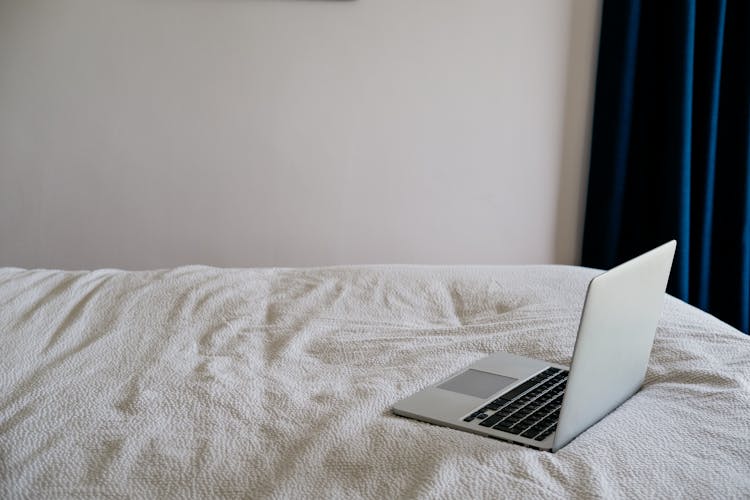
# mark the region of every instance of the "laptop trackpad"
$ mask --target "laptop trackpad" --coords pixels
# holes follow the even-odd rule
[[[472,396],[479,398],[486,399],[516,381],[517,379],[478,370],[470,369],[450,379],[437,387],[446,390]]]

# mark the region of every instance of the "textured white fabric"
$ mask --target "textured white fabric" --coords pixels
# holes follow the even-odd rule
[[[152,272],[73,272],[0,269],[0,497],[90,497],[407,498],[486,497],[727,498],[750,497],[750,339],[723,323],[671,297],[666,301],[643,390],[555,455],[395,416],[388,409],[396,401],[486,355],[498,350],[568,364],[586,286],[595,271],[563,266],[532,267],[365,267],[249,270],[188,267]]]

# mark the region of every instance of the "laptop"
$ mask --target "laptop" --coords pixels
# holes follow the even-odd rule
[[[501,352],[478,360],[456,374],[396,403],[392,409],[395,414],[494,438],[541,450],[557,451],[630,398],[640,387],[644,379],[676,246],[673,240],[593,278],[589,283],[570,367]]]

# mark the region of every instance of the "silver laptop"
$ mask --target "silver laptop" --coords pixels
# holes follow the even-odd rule
[[[557,451],[620,405],[637,391],[643,382],[661,310],[676,245],[676,241],[671,241],[593,278],[589,284],[570,367],[504,353],[496,353],[475,362],[458,373],[395,404],[392,411],[399,415],[507,441],[542,450]]]

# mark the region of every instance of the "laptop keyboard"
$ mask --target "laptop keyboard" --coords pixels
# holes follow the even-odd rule
[[[568,374],[566,370],[550,367],[522,384],[495,399],[462,420],[469,422],[479,420],[479,426],[487,427],[539,441],[553,433],[556,429]]]

